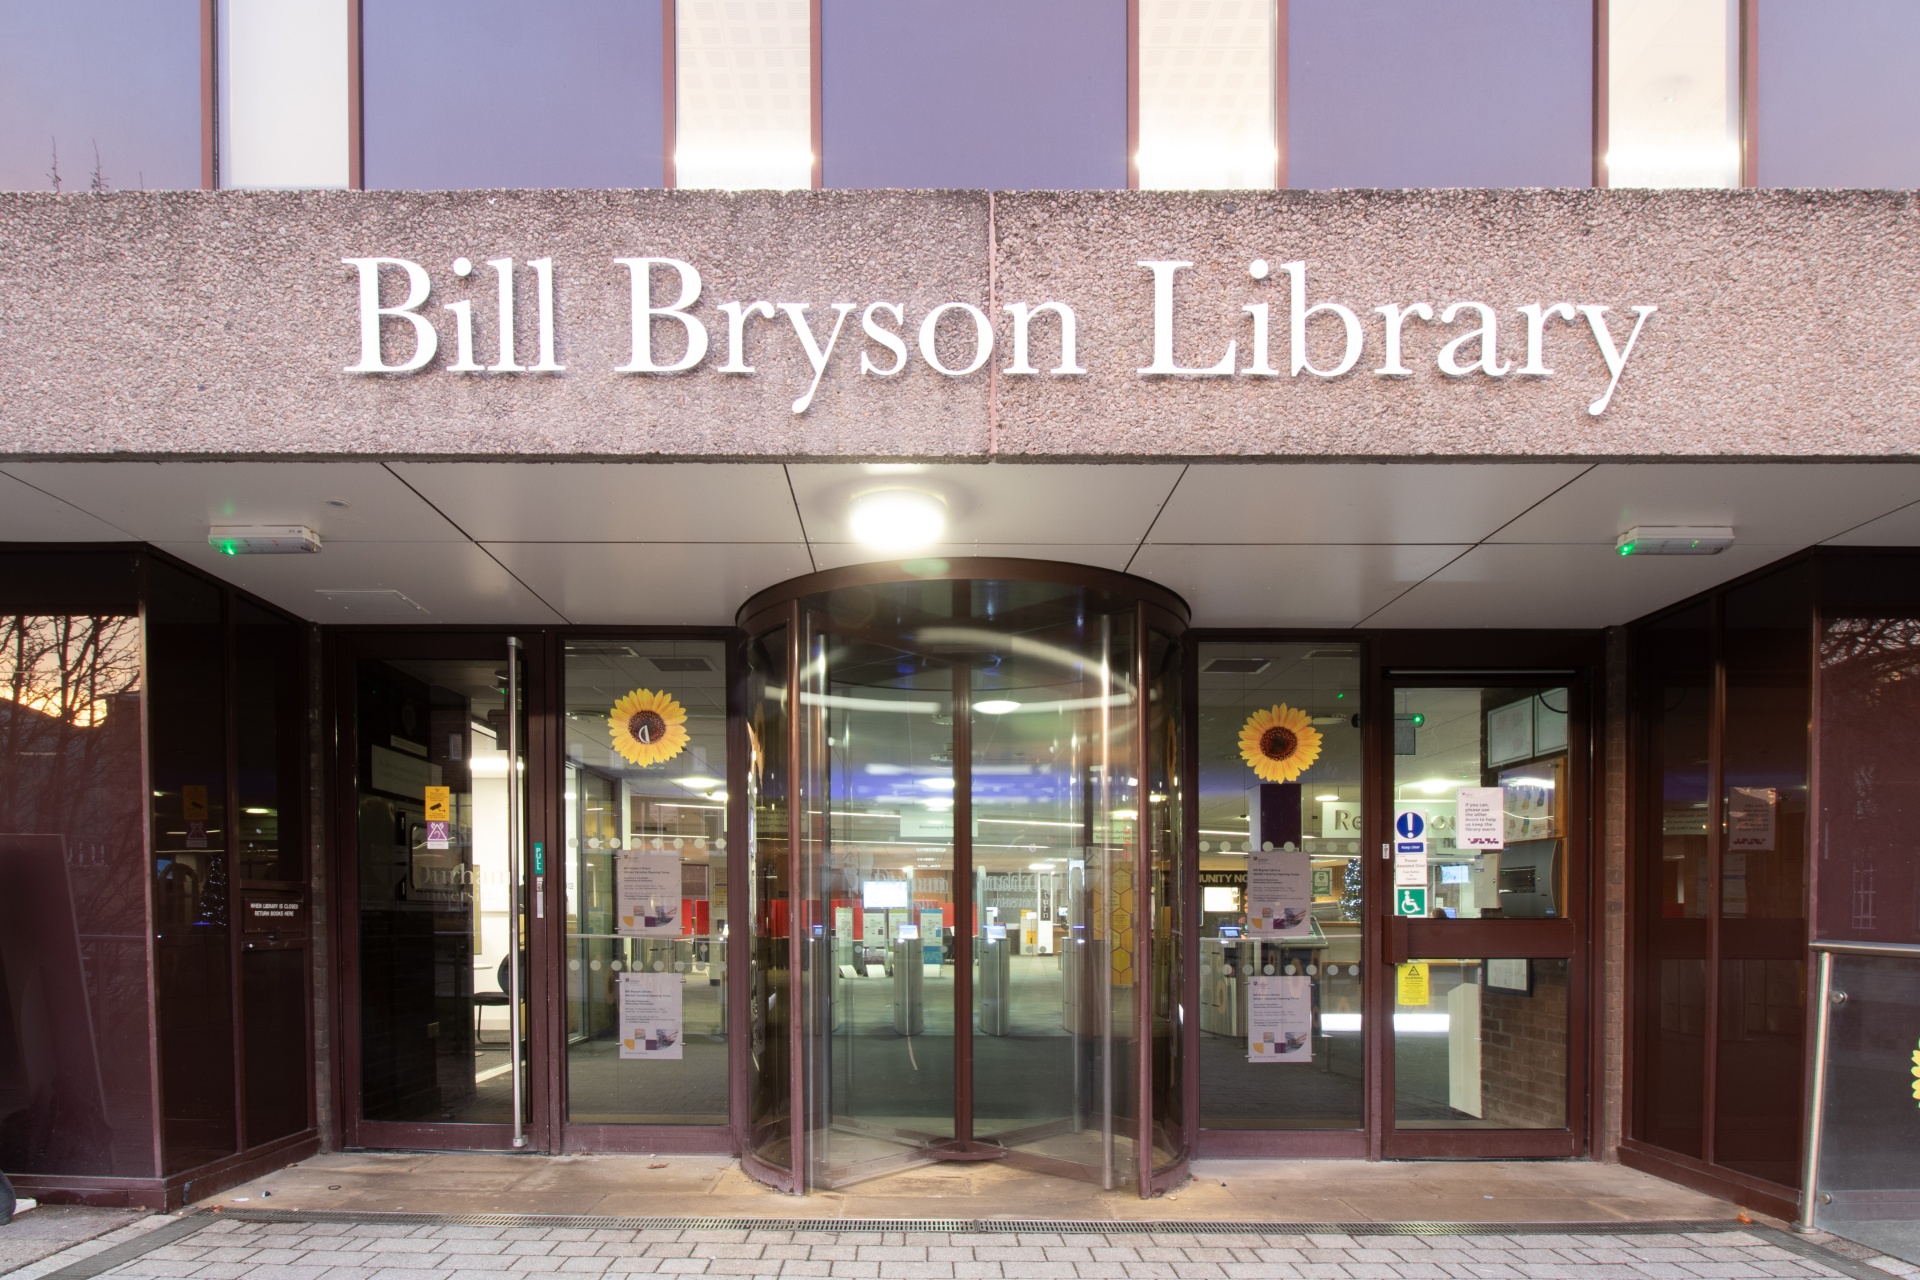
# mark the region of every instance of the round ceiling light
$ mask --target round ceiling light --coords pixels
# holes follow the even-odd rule
[[[933,494],[913,489],[891,488],[867,492],[853,499],[849,509],[849,528],[856,541],[873,549],[901,552],[922,549],[938,541],[946,529],[946,510],[944,502]]]
[[[1016,701],[1000,699],[1001,700],[986,700],[975,704],[975,710],[983,714],[992,715],[1004,715],[1018,710],[1022,704]]]

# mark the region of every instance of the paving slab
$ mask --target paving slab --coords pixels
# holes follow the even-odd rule
[[[1308,1222],[1542,1222],[1701,1221],[1733,1219],[1741,1207],[1625,1167],[1588,1162],[1403,1162],[1226,1160],[1195,1162],[1189,1183],[1156,1199],[993,1164],[909,1170],[830,1192],[796,1198],[753,1182],[732,1160],[709,1156],[377,1155],[342,1153],[316,1156],[238,1187],[204,1203],[210,1207],[373,1213],[505,1214],[724,1218],[1149,1220]]]

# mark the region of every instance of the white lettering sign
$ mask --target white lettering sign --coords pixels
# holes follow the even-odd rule
[[[794,415],[808,412],[836,364],[866,377],[892,378],[917,361],[946,378],[969,378],[986,371],[1000,341],[992,316],[969,301],[944,301],[910,319],[904,304],[889,301],[729,300],[703,306],[703,278],[694,263],[666,256],[613,258],[628,273],[629,357],[612,371],[640,375],[684,375],[704,365],[714,338],[708,318],[725,320],[725,359],[711,367],[720,374],[758,376],[745,354],[751,322],[784,316],[809,375],[790,405]],[[1150,363],[1134,370],[1140,378],[1341,379],[1361,365],[1371,339],[1359,311],[1333,299],[1309,302],[1308,263],[1297,259],[1277,267],[1257,258],[1246,267],[1256,292],[1272,290],[1275,276],[1287,282],[1284,301],[1247,301],[1231,323],[1247,326],[1239,336],[1212,331],[1222,353],[1212,364],[1182,365],[1176,353],[1176,282],[1193,260],[1140,259],[1151,295]],[[1608,409],[1656,305],[1630,305],[1634,320],[1622,344],[1609,317],[1610,303],[1530,302],[1513,307],[1525,352],[1520,364],[1502,352],[1501,308],[1480,299],[1378,303],[1379,378],[1412,378],[1417,357],[1446,379],[1552,378],[1550,320],[1572,328],[1579,317],[1607,374],[1607,385],[1585,407],[1595,417]],[[407,258],[373,256],[342,259],[357,272],[359,358],[348,373],[402,375],[426,371],[442,354],[441,334],[426,310],[434,285],[426,267]],[[438,367],[454,374],[563,374],[556,328],[556,266],[551,257],[526,262],[533,275],[535,363],[523,366],[516,343],[517,271],[511,257],[485,260],[495,273],[494,363],[482,365],[476,355],[479,323],[471,298],[444,302],[439,309],[452,315],[452,356]],[[1005,303],[1011,353],[999,372],[1011,377],[1077,377],[1089,372],[1079,359],[1077,315],[1069,302],[1054,299]],[[1059,360],[1044,372],[1033,361],[1034,325],[1043,316],[1058,322]],[[1285,366],[1274,365],[1274,306],[1286,309]],[[382,284],[391,275],[405,279],[405,295],[394,302]],[[458,279],[472,275],[473,263],[460,257],[450,267]],[[844,338],[850,317],[858,312],[860,339]],[[389,336],[401,339],[390,363],[382,352]]]

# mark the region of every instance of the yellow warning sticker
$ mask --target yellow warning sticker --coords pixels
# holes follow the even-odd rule
[[[1424,1007],[1430,1004],[1429,965],[1425,962],[1411,962],[1398,965],[1396,992],[1396,1003],[1401,1006]]]

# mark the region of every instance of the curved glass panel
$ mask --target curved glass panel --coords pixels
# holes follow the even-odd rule
[[[778,753],[755,748],[756,865],[798,856],[783,876],[755,875],[755,980],[786,988],[787,920],[797,929],[798,1030],[777,1024],[778,991],[754,1001],[768,1041],[786,1032],[800,1065],[792,1084],[756,1069],[753,1151],[785,1169],[792,1131],[762,1118],[788,1115],[791,1089],[802,1092],[804,1184],[830,1188],[927,1160],[996,1160],[1118,1187],[1184,1158],[1176,959],[1181,877],[1179,636],[1145,631],[1141,605],[1112,574],[1110,586],[964,577],[836,587],[800,596],[800,666],[782,680],[783,627],[750,638],[750,716],[762,722],[791,706],[798,751],[789,795]],[[783,836],[776,851],[763,833],[778,824]]]

